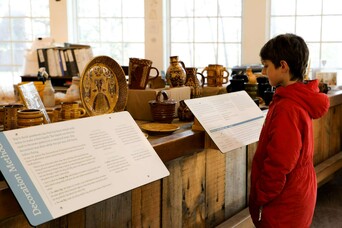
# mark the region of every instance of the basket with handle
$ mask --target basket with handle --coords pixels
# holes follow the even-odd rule
[[[176,101],[172,99],[169,99],[167,92],[164,90],[162,90],[158,92],[156,96],[156,100],[153,100],[149,101],[151,111],[153,120],[156,122],[167,123],[171,123],[175,117],[175,113]],[[161,100],[161,95],[163,98],[163,100]]]

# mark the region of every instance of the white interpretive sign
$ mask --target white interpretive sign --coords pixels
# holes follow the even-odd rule
[[[35,226],[119,194],[170,175],[168,170],[129,113],[124,111],[115,113],[25,128],[7,131],[0,133],[0,165],[1,171],[23,210],[30,224]]]
[[[264,114],[260,109],[245,91],[236,92],[219,95],[200,98],[185,100],[186,104],[211,138],[222,153],[224,153],[252,143],[258,141],[260,133],[264,120]]]

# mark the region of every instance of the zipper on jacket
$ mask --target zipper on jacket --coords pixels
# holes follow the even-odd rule
[[[260,206],[259,210],[259,214],[258,221],[261,221],[262,217],[263,206]]]

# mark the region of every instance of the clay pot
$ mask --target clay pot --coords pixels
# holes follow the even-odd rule
[[[168,93],[164,90],[160,90],[156,96],[156,100],[153,100],[149,101],[150,106],[153,119],[156,122],[167,123],[171,123],[173,120],[175,116],[175,107],[177,102],[175,100],[171,99],[168,98]],[[160,98],[163,97],[163,100]]]

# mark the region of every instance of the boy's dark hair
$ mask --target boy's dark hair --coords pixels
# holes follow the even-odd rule
[[[294,34],[283,34],[275,37],[268,41],[262,48],[260,52],[260,56],[262,60],[270,60],[274,64],[276,68],[280,67],[280,61],[282,60],[286,61],[290,69],[291,80],[296,80],[303,81],[306,70],[308,64],[309,52],[308,48],[305,42],[301,37]]]

